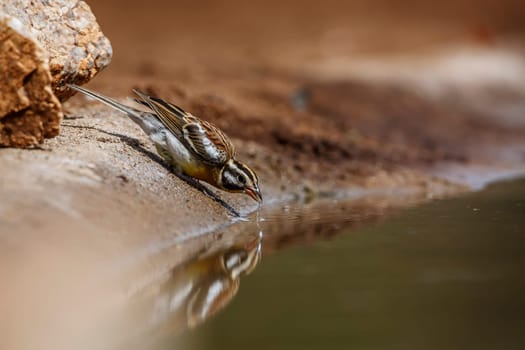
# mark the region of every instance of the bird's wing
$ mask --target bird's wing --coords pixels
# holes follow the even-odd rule
[[[168,128],[175,136],[180,137],[182,136],[182,127],[189,122],[189,117],[195,118],[181,108],[158,98],[147,95],[137,90],[133,90],[142,100],[135,100],[141,104],[148,106],[156,115],[166,128]]]
[[[233,157],[235,152],[233,146],[224,133],[212,125],[203,121],[198,122],[192,122],[183,126],[183,137],[184,141],[196,155],[204,161],[204,162],[216,165],[223,165],[229,159]]]
[[[211,123],[201,120],[177,106],[158,98],[152,97],[135,90],[134,90],[149,107],[154,111],[161,122],[176,136],[181,139],[198,158],[207,163],[215,165],[221,165],[234,156],[235,152],[234,146],[225,134]]]

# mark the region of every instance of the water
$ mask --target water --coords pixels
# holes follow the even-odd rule
[[[156,349],[449,349],[525,349],[525,180],[495,185],[484,191],[455,199],[443,200],[399,212],[384,221],[355,228],[357,224],[374,221],[391,211],[387,205],[373,211],[359,210],[367,207],[357,204],[310,206],[288,208],[278,214],[264,214],[263,259],[251,274],[242,278],[240,289],[229,298],[230,305],[193,330],[163,335],[147,346]]]

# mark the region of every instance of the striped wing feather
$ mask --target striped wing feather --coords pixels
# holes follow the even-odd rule
[[[142,93],[135,91],[150,108],[154,111],[161,122],[176,136],[187,145],[192,152],[204,162],[215,165],[222,165],[229,159],[235,156],[235,151],[233,145],[226,135],[220,130],[210,123],[202,120],[186,112],[181,108],[165,101],[159,98],[151,97]]]
[[[184,140],[191,150],[204,161],[216,165],[223,165],[231,156],[230,151],[225,146],[223,136],[216,132],[211,133],[200,124],[194,123],[188,123],[183,128],[183,136]]]

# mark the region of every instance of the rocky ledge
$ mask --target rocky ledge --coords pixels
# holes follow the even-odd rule
[[[0,146],[30,147],[43,142],[44,138],[54,137],[59,134],[62,114],[60,101],[65,101],[71,94],[66,88],[67,83],[83,84],[91,79],[110,62],[112,51],[109,41],[102,33],[88,5],[82,1],[64,0],[50,2],[46,1],[9,0],[0,2]]]

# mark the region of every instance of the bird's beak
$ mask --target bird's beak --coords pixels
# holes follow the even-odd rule
[[[262,202],[262,196],[259,188],[256,186],[254,187],[247,187],[244,192],[250,196],[251,198],[260,203]]]

